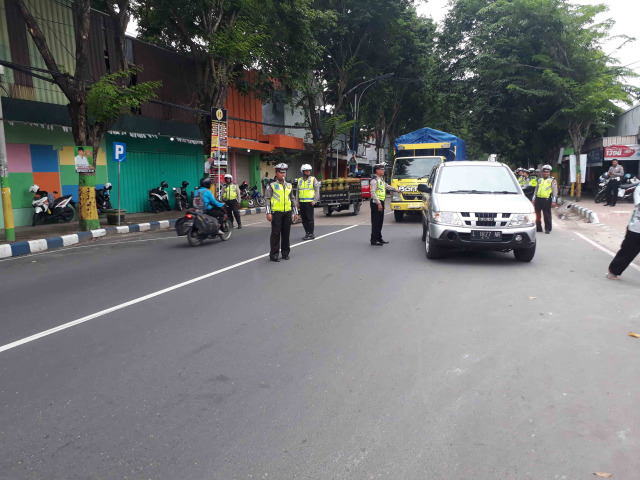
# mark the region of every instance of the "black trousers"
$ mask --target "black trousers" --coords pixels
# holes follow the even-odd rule
[[[228,208],[229,213],[229,217],[233,225],[233,218],[235,217],[236,222],[239,227],[241,224],[241,218],[239,209],[239,205],[237,199],[229,200],[225,201]]]
[[[606,187],[606,200],[608,204],[615,206],[617,202],[618,194],[618,189],[620,184],[619,180],[611,179],[608,183]]]
[[[379,205],[370,200],[371,214],[371,242],[377,242],[382,240],[382,230],[384,218],[384,203],[382,203],[382,211],[377,210]]]
[[[552,229],[552,221],[551,206],[552,202],[551,198],[535,198],[535,204],[534,204],[536,216],[536,227],[537,231],[542,231],[542,223],[541,212],[544,219],[544,223],[545,231],[550,232]]]
[[[302,221],[302,224],[306,234],[314,234],[314,207],[311,202],[300,202],[300,207],[299,209]]]
[[[272,229],[270,239],[270,257],[277,257],[280,250],[283,256],[288,256],[290,252],[290,233],[292,220],[291,215],[291,211],[286,212],[272,212]]]
[[[609,271],[616,275],[621,275],[634,259],[640,252],[640,233],[633,232],[627,229],[625,237],[618,252],[609,266]]]
[[[218,221],[220,223],[222,223],[223,218],[225,214],[225,212],[220,208],[216,207],[212,207],[205,212],[207,215],[215,217]]]

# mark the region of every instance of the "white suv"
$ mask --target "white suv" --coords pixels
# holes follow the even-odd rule
[[[507,252],[513,250],[516,260],[530,262],[535,254],[536,240],[535,213],[533,205],[525,196],[514,175],[508,166],[497,162],[463,161],[443,163],[434,167],[427,184],[420,184],[417,189],[423,193],[422,220],[422,238],[425,243],[426,256],[431,259],[440,258],[446,248],[494,250]]]

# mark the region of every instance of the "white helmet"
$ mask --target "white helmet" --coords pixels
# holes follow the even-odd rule
[[[39,192],[39,187],[36,183],[29,188],[29,192],[36,193],[38,190]]]
[[[552,171],[552,167],[550,165],[546,164],[547,165],[542,166],[541,171],[547,171],[551,172]]]
[[[280,163],[275,166],[275,170],[288,170],[288,165],[285,163]]]
[[[228,177],[228,179],[233,180],[233,176],[230,174],[225,174],[224,177],[225,181]]]
[[[303,164],[301,167],[301,172],[307,171],[311,171],[312,169],[311,165],[307,164]]]
[[[104,189],[107,190],[111,190],[112,188],[112,184],[108,182],[104,184]]]

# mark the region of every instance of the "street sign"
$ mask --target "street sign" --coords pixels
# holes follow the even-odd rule
[[[113,156],[114,154],[113,160],[117,162],[124,162],[126,159],[126,144],[124,143],[117,142],[113,142]]]

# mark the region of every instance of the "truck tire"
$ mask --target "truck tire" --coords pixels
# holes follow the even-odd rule
[[[403,220],[404,215],[404,211],[394,211],[394,217],[396,222],[402,222]]]
[[[522,262],[529,262],[533,259],[535,254],[536,248],[535,243],[534,246],[530,248],[518,249],[514,249],[514,255],[516,260]]]
[[[358,202],[354,204],[354,212],[352,214],[353,216],[357,216],[359,213],[361,204],[362,203]]]
[[[331,216],[333,212],[332,208],[329,206],[327,207],[326,216]]]
[[[443,254],[442,247],[436,245],[433,239],[430,234],[428,227],[426,228],[425,243],[425,251],[427,259],[436,259],[441,258]]]

